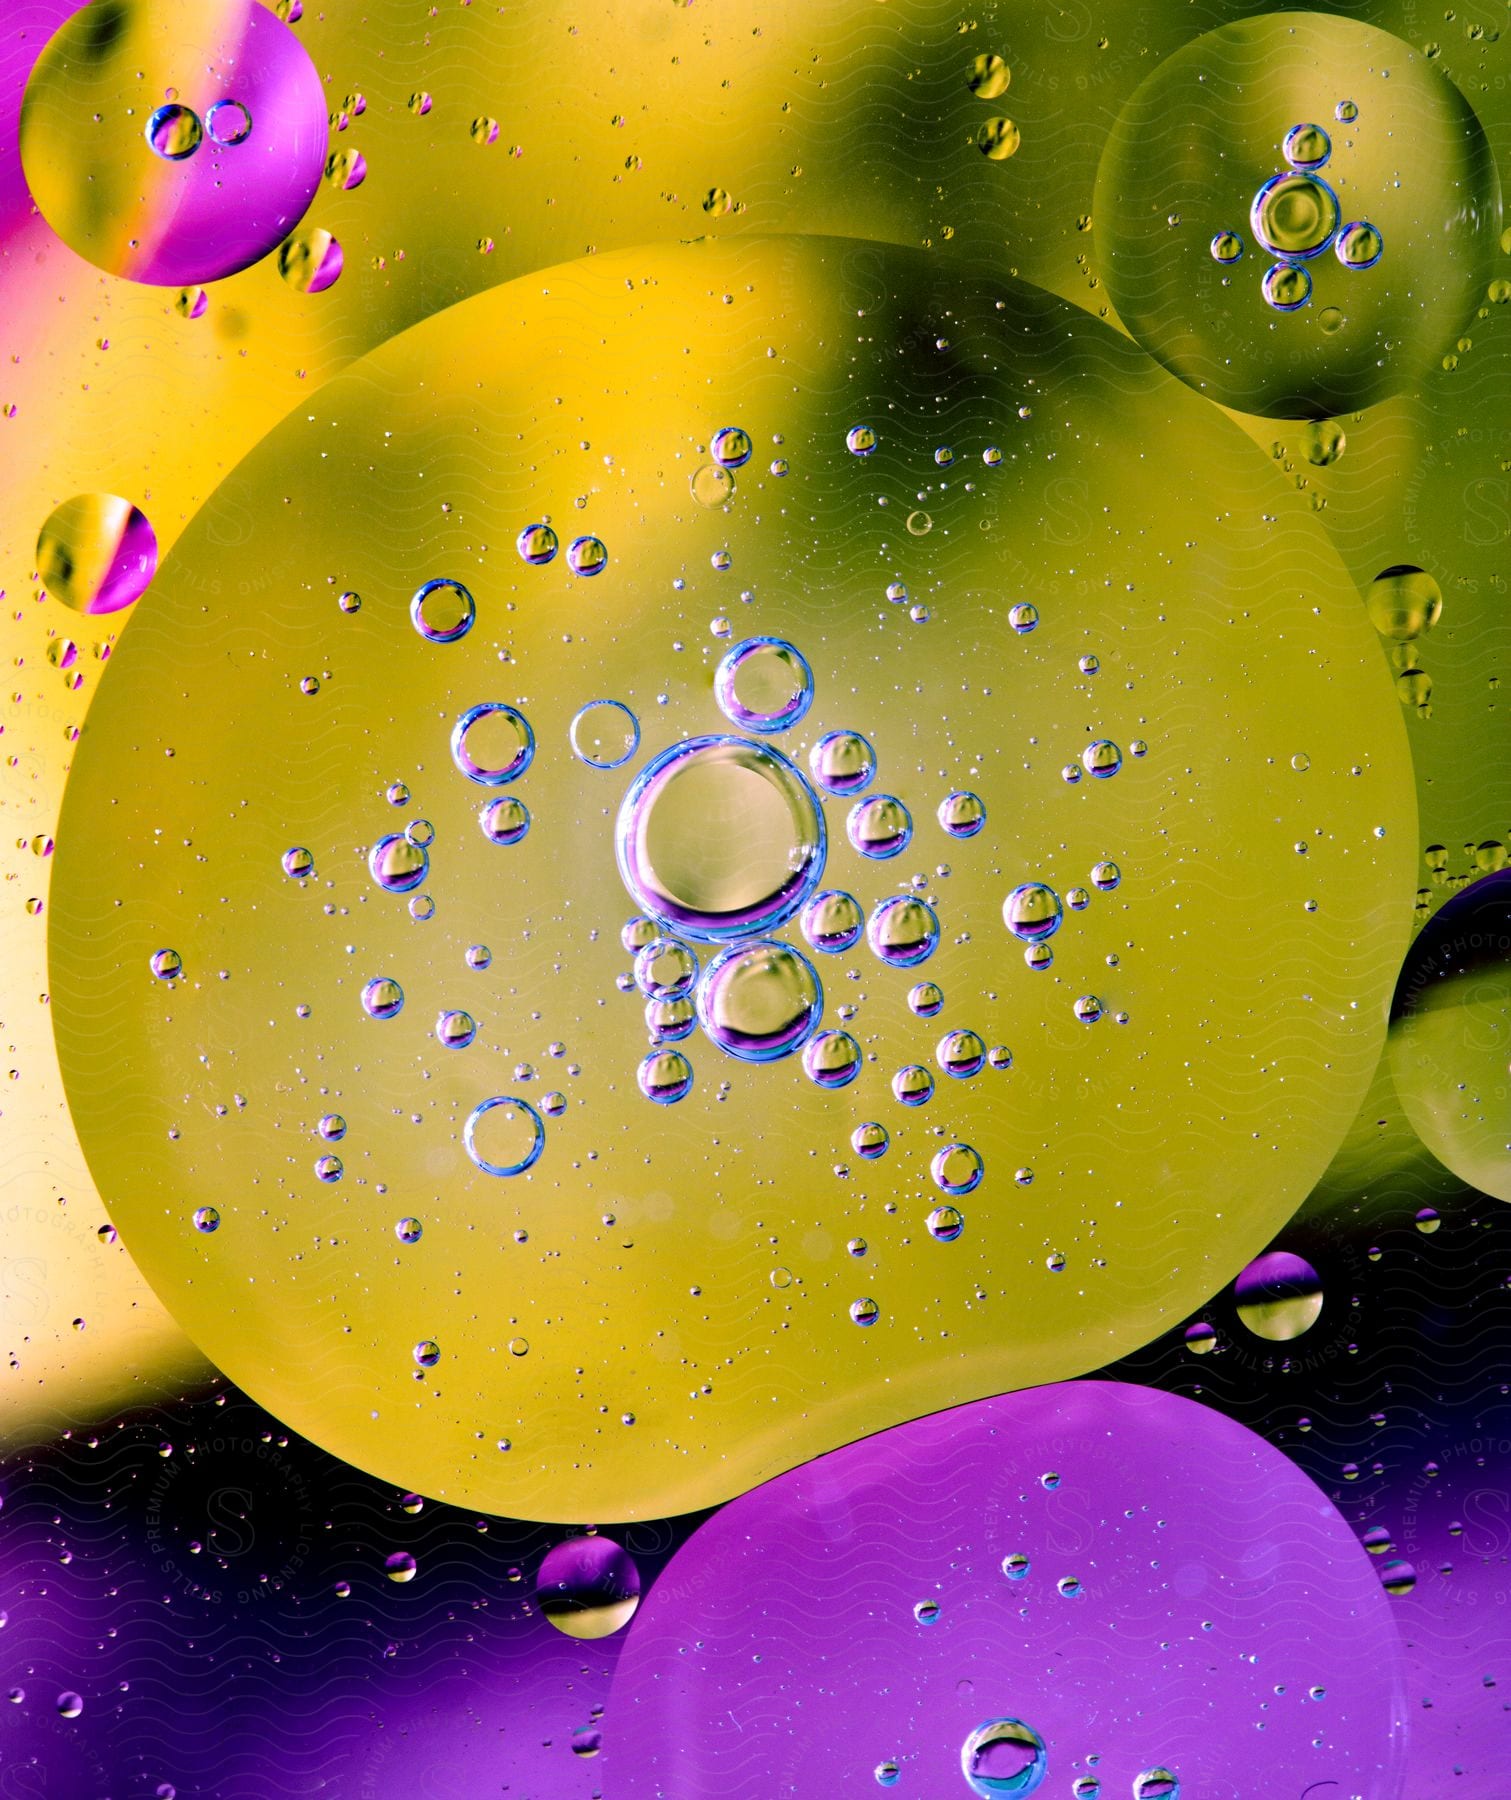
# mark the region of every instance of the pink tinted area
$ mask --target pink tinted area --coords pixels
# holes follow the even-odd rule
[[[133,506],[125,522],[107,573],[86,611],[92,614],[107,614],[122,610],[135,602],[145,590],[155,574],[157,566],[157,541],[152,526],[141,511]]]
[[[1394,1608],[1366,1554],[1332,1504],[1292,1463],[1248,1429],[1187,1399],[1126,1385],[1085,1381],[1009,1395],[917,1420],[825,1456],[735,1500],[703,1525],[673,1557],[630,1624],[615,1677],[603,1788],[621,1800],[823,1800],[878,1791],[877,1766],[899,1764],[898,1796],[970,1800],[960,1760],[973,1731],[992,1720],[1023,1720],[1047,1746],[1042,1793],[1066,1797],[1079,1777],[1099,1779],[1104,1800],[1126,1799],[1140,1773],[1164,1766],[1191,1800],[1293,1799],[1302,1793],[1400,1800],[1407,1716]],[[1005,1556],[1029,1559],[1017,1580],[1003,1572]]]
[[[131,262],[118,272],[147,285],[190,286],[223,278],[261,259],[288,235],[305,213],[317,189],[326,152],[327,110],[319,76],[296,34],[255,0],[247,0],[236,28],[216,49],[210,70],[201,54],[186,55],[182,79],[176,83],[179,102],[192,108],[203,122],[216,101],[235,100],[251,117],[251,128],[239,143],[218,143],[207,133],[194,153],[174,162],[154,154],[144,131],[140,140],[142,186],[150,204]],[[21,172],[15,142],[20,100],[14,65],[25,59],[28,71],[46,42],[44,19],[73,12],[72,7],[36,7],[37,25],[23,34],[7,30],[0,75],[5,83],[0,128],[7,140],[0,162],[0,192],[12,189]]]
[[[323,255],[319,266],[309,283],[306,291],[310,293],[320,293],[333,286],[341,274],[344,266],[344,256],[340,243],[332,238]]]

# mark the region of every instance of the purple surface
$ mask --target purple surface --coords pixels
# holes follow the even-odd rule
[[[981,1722],[1007,1716],[1029,1722],[1048,1746],[1043,1792],[1067,1796],[1076,1777],[1098,1776],[1104,1800],[1124,1800],[1139,1773],[1161,1764],[1176,1772],[1187,1800],[1396,1799],[1402,1792],[1405,1740],[1401,1652],[1392,1608],[1370,1559],[1329,1501],[1280,1453],[1234,1421],[1168,1393],[1089,1381],[1015,1394],[916,1421],[826,1456],[729,1504],[678,1551],[630,1627],[615,1677],[605,1777],[617,1800],[725,1800],[781,1795],[806,1800],[877,1791],[876,1765],[897,1761],[896,1795],[968,1799],[960,1746]],[[1028,1575],[1010,1581],[1000,1564],[1013,1551],[1030,1558]],[[937,1621],[921,1625],[913,1608],[937,1601]],[[1061,1595],[1065,1578],[1081,1582],[1076,1598]]]

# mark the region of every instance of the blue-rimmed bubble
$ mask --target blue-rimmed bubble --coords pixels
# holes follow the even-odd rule
[[[812,964],[791,946],[770,939],[723,948],[709,963],[698,984],[696,1002],[699,1022],[706,1036],[723,1052],[742,1061],[765,1064],[794,1054],[814,1035],[823,1011],[823,990]]]
[[[938,946],[940,932],[938,917],[926,901],[912,895],[900,894],[887,897],[874,908],[866,926],[868,943],[874,954],[891,967],[911,968],[927,960]]]
[[[970,1079],[979,1074],[986,1063],[987,1051],[984,1042],[976,1032],[967,1028],[956,1028],[946,1033],[936,1045],[936,1061],[943,1072],[955,1079]]]
[[[622,801],[616,825],[616,855],[622,880],[638,907],[670,934],[706,943],[768,935],[796,914],[817,888],[825,862],[826,832],[821,807],[805,777],[789,759],[765,744],[727,735],[709,735],[677,743],[651,760],[634,779]]]
[[[438,1014],[435,1030],[437,1041],[445,1049],[461,1049],[470,1046],[476,1037],[478,1028],[475,1020],[471,1014],[461,1009],[450,1009]]]
[[[971,838],[981,831],[986,821],[986,808],[979,796],[969,790],[957,790],[947,795],[939,804],[937,815],[940,824],[947,834],[958,839]]]
[[[846,1087],[856,1079],[862,1066],[862,1053],[859,1045],[850,1034],[842,1030],[832,1029],[818,1032],[803,1049],[802,1060],[805,1073],[814,1084],[829,1091]]]
[[[503,846],[511,846],[521,841],[528,833],[531,823],[531,816],[524,802],[514,795],[501,795],[486,803],[480,810],[479,821],[482,831],[491,843]]]
[[[690,994],[697,980],[699,969],[698,958],[688,945],[675,938],[657,938],[637,951],[634,966],[635,981],[641,992],[650,1000],[679,1000]]]
[[[200,118],[190,107],[176,103],[168,103],[155,109],[148,119],[145,129],[146,140],[154,152],[165,160],[183,161],[197,150],[203,138],[203,128]]]
[[[233,98],[226,98],[213,102],[205,114],[205,129],[211,140],[219,146],[234,147],[244,142],[251,135],[253,121],[250,111],[242,102]]]
[[[661,1105],[673,1104],[685,1098],[693,1083],[693,1069],[685,1056],[676,1050],[656,1049],[644,1058],[637,1071],[637,1084],[644,1098]]]
[[[579,760],[591,767],[604,770],[620,767],[633,756],[640,743],[640,729],[637,718],[627,706],[617,700],[601,699],[590,703],[581,708],[571,722],[569,737],[572,748]]]
[[[866,424],[857,424],[848,430],[846,436],[846,447],[853,454],[859,456],[867,456],[873,453],[877,446],[878,438],[875,429]]]
[[[1237,262],[1242,258],[1244,247],[1241,237],[1229,228],[1215,233],[1210,242],[1210,252],[1214,260],[1223,266],[1229,266]]]
[[[902,1105],[913,1107],[925,1104],[933,1096],[935,1085],[932,1075],[925,1066],[917,1064],[909,1064],[898,1070],[892,1077],[891,1085],[894,1098]]]
[[[380,1021],[391,1019],[402,1010],[404,1003],[403,989],[397,981],[390,977],[373,977],[366,982],[361,991],[361,1004],[370,1017]]]
[[[1288,130],[1282,142],[1282,152],[1286,160],[1293,168],[1310,172],[1323,167],[1328,161],[1332,152],[1331,140],[1326,130],[1314,123],[1298,123]]]
[[[809,751],[809,768],[816,783],[827,793],[840,797],[848,797],[863,791],[875,777],[877,766],[876,754],[870,742],[859,732],[849,729],[837,729],[824,733]]]
[[[460,582],[446,578],[437,578],[425,583],[415,591],[410,604],[410,617],[416,631],[430,643],[450,644],[466,636],[475,621],[476,605],[470,591]]]
[[[583,577],[592,577],[601,573],[608,563],[608,551],[602,540],[592,534],[585,534],[574,539],[567,549],[567,564],[574,574]]]
[[[1289,262],[1311,260],[1329,247],[1342,219],[1338,197],[1324,180],[1305,171],[1291,170],[1272,176],[1257,192],[1250,208],[1250,225],[1257,242],[1273,256]]]
[[[387,834],[379,839],[369,851],[368,864],[372,879],[386,892],[397,894],[409,893],[423,883],[429,873],[429,858],[426,846],[412,842],[405,834]]]
[[[717,703],[728,719],[740,729],[770,735],[788,730],[806,715],[814,696],[813,674],[805,658],[793,644],[775,637],[759,636],[745,639],[728,650],[716,668],[714,690]]]
[[[514,707],[502,702],[482,702],[462,713],[453,728],[450,741],[453,760],[460,772],[471,780],[485,786],[502,786],[519,778],[529,767],[535,751],[535,738],[528,720]]]
[[[753,444],[749,435],[743,428],[736,426],[727,426],[716,431],[711,442],[710,450],[715,462],[724,469],[738,469],[749,461],[753,451]]]
[[[1272,265],[1261,278],[1261,291],[1266,303],[1279,313],[1290,313],[1297,311],[1309,301],[1312,291],[1312,279],[1308,270],[1300,265],[1282,262]]]
[[[550,563],[558,553],[559,539],[550,525],[543,522],[535,522],[522,529],[516,540],[516,549],[521,558],[532,566],[543,566]]]
[[[851,1134],[851,1145],[854,1152],[864,1160],[870,1161],[878,1159],[885,1154],[889,1145],[889,1135],[883,1124],[873,1121],[867,1121],[856,1126]]]
[[[483,1173],[498,1177],[510,1177],[524,1173],[537,1161],[544,1147],[545,1133],[543,1121],[530,1104],[514,1096],[495,1096],[478,1103],[464,1124],[463,1141],[468,1156]]]
[[[1020,602],[1010,607],[1008,615],[1008,622],[1012,630],[1020,636],[1030,634],[1040,622],[1039,610],[1032,603]]]
[[[1367,221],[1359,220],[1346,223],[1339,233],[1335,246],[1337,261],[1350,272],[1361,272],[1375,266],[1383,254],[1383,238],[1377,227]]]
[[[1063,908],[1058,894],[1045,883],[1029,882],[1015,887],[1003,902],[1003,917],[1008,929],[1021,941],[1031,944],[1046,941],[1059,930],[1063,919]]]
[[[815,893],[802,910],[800,921],[803,936],[811,948],[826,955],[840,954],[854,947],[863,932],[865,921],[859,903],[847,891],[832,889]]]
[[[900,854],[912,840],[913,828],[911,814],[899,798],[887,794],[875,794],[862,799],[849,812],[846,823],[847,835],[852,846],[862,855],[872,860],[887,860]]]
[[[966,1739],[961,1749],[961,1767],[971,1793],[983,1800],[1001,1800],[1010,1796],[1024,1796],[1036,1790],[1044,1780],[1048,1767],[1048,1754],[1043,1738],[1025,1722],[1005,1717],[980,1724]]]
[[[1081,752],[1081,762],[1087,773],[1097,780],[1105,780],[1117,774],[1122,767],[1123,757],[1120,747],[1110,740],[1095,740]]]
[[[965,1143],[955,1142],[946,1145],[935,1153],[930,1166],[931,1179],[941,1191],[954,1199],[973,1192],[980,1184],[984,1173],[983,1159],[973,1147]]]

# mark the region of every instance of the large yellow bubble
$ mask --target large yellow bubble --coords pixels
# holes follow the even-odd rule
[[[1410,911],[1413,817],[1401,712],[1358,597],[1307,507],[1249,440],[1112,333],[1045,296],[988,278],[944,279],[918,254],[792,239],[624,252],[510,283],[406,333],[304,404],[213,497],[158,575],[92,709],[66,799],[53,897],[53,1005],[69,1096],[95,1176],[135,1257],[201,1348],[256,1397],[336,1453],[404,1485],[507,1514],[572,1520],[664,1514],[711,1503],[837,1443],[953,1402],[1095,1367],[1186,1315],[1271,1238],[1323,1169],[1373,1070]],[[614,816],[635,772],[681,738],[727,729],[713,690],[728,635],[783,638],[812,666],[813,707],[775,743],[801,768],[823,732],[862,731],[916,835],[894,860],[857,855],[831,798],[825,881],[872,905],[906,888],[936,909],[941,943],[922,965],[888,968],[864,945],[822,963],[826,1029],[849,1031],[864,1058],[853,1086],[825,1090],[791,1057],[758,1067],[683,1038],[693,1089],[673,1106],[643,1097],[644,1000],[621,990],[631,903],[614,856]],[[534,734],[530,766],[502,789],[462,774],[450,744],[461,714],[490,700],[517,708]],[[637,714],[639,751],[618,769],[578,761],[568,731],[583,704],[610,697]],[[1008,891],[1031,880],[1065,898],[1050,968],[1036,972],[1002,921]],[[437,578],[464,583],[477,607],[467,634],[428,642],[411,621],[411,596]],[[701,505],[690,484],[726,425],[755,444],[726,508]],[[374,847],[405,827],[429,860],[423,884],[384,892]],[[525,802],[528,832],[493,843],[478,822],[500,791]],[[950,837],[935,810],[961,790],[985,804],[981,831]],[[499,1178],[468,1158],[463,1129],[482,1100],[511,1099],[477,1123]],[[913,1064],[931,1072],[933,1100],[901,1104],[892,1079]],[[1012,1069],[972,1066],[961,1031],[1012,1051]],[[533,567],[514,542],[546,521],[560,552]],[[954,1144],[980,1157],[980,1185],[956,1192]]]

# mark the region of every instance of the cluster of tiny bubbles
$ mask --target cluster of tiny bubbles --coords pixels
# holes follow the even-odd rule
[[[171,982],[182,973],[183,963],[180,954],[171,948],[165,948],[154,952],[148,961],[152,975],[158,979]]]
[[[913,828],[911,815],[902,801],[895,796],[879,793],[860,800],[849,812],[846,823],[847,835],[853,848],[871,860],[888,860],[900,854],[911,841]]]
[[[1022,1552],[1012,1552],[1003,1557],[1001,1567],[1003,1572],[1010,1580],[1021,1581],[1028,1575],[1030,1568],[1030,1559]]]
[[[807,902],[800,916],[801,930],[806,941],[812,949],[824,954],[840,954],[854,947],[863,932],[865,920],[860,905],[847,891],[831,889],[818,892]]]
[[[476,604],[469,590],[460,582],[447,578],[435,578],[421,585],[410,600],[410,616],[416,631],[430,643],[451,644],[466,636],[475,621]]]
[[[391,1019],[403,1009],[404,995],[401,985],[390,977],[374,976],[366,982],[361,991],[361,1004],[369,1016],[379,1021]]]
[[[696,998],[699,1023],[709,1040],[727,1055],[749,1063],[769,1063],[793,1054],[811,1039],[820,1021],[823,1008],[823,990],[812,964],[794,948],[775,940],[757,940],[723,948],[709,963],[698,984]]]
[[[1143,1772],[1135,1778],[1133,1785],[1134,1800],[1179,1800],[1180,1786],[1177,1776],[1167,1768],[1157,1767]]]
[[[608,559],[607,549],[602,540],[592,534],[584,534],[574,539],[567,549],[567,564],[574,574],[581,577],[591,577],[600,574],[607,565]]]
[[[815,695],[811,668],[796,647],[782,639],[762,636],[744,639],[725,653],[716,670],[714,688],[716,702],[727,718],[740,729],[771,735],[788,730],[805,716]]]
[[[864,1297],[850,1303],[849,1316],[856,1325],[866,1327],[873,1325],[880,1316],[880,1306],[874,1298]]]
[[[949,836],[959,839],[972,838],[984,827],[987,809],[978,795],[967,790],[956,790],[948,795],[940,802],[937,812],[939,823]]]
[[[1121,749],[1110,740],[1095,740],[1081,752],[1081,761],[1085,771],[1095,779],[1104,780],[1116,775],[1122,767],[1123,758]]]
[[[937,1187],[952,1198],[962,1197],[974,1191],[983,1179],[984,1165],[980,1154],[970,1145],[958,1142],[944,1146],[934,1154],[930,1167],[931,1177]]]
[[[516,540],[516,548],[522,559],[533,566],[542,566],[551,562],[557,554],[559,543],[557,535],[550,525],[544,522],[535,522],[522,529]]]
[[[165,160],[180,162],[192,155],[200,146],[204,133],[201,119],[190,107],[176,103],[169,103],[154,109],[145,126],[146,141],[154,152]]]
[[[954,1205],[943,1204],[931,1210],[926,1219],[926,1226],[931,1236],[935,1241],[947,1243],[955,1241],[962,1233],[964,1226],[964,1217]]]
[[[891,1086],[894,1097],[900,1104],[911,1107],[922,1106],[932,1097],[934,1090],[934,1079],[926,1067],[916,1064],[909,1064],[898,1070],[892,1078]]]
[[[206,1234],[212,1233],[218,1229],[221,1222],[221,1216],[217,1208],[212,1205],[202,1205],[193,1211],[192,1222],[196,1230]]]
[[[1090,878],[1094,887],[1103,892],[1115,890],[1119,886],[1122,874],[1117,864],[1109,860],[1104,860],[1097,863],[1090,872]]]
[[[933,1018],[942,1010],[945,997],[942,989],[933,981],[924,981],[916,984],[908,991],[907,1004],[914,1015],[923,1018]]]
[[[581,708],[573,718],[569,732],[570,743],[579,760],[593,768],[604,770],[620,767],[634,755],[640,743],[640,730],[637,718],[629,708],[617,700],[601,699],[590,703]]]
[[[1047,1772],[1048,1758],[1044,1741],[1034,1729],[1020,1720],[1008,1718],[985,1722],[970,1733],[961,1749],[961,1768],[972,1793],[985,1800],[1029,1794],[1039,1787]]]
[[[774,748],[730,735],[688,738],[655,756],[635,777],[621,805],[616,826],[616,855],[623,884],[640,906],[676,934],[714,943],[770,933],[794,915],[816,889],[825,864],[826,830],[817,797],[799,770]]]
[[[864,1160],[873,1161],[884,1155],[889,1145],[889,1134],[880,1122],[868,1121],[857,1125],[852,1131],[850,1140],[853,1151]]]
[[[870,743],[861,733],[848,729],[836,729],[826,733],[815,742],[809,753],[809,766],[814,780],[825,792],[838,797],[849,797],[863,791],[875,777],[877,769],[876,753]]]
[[[384,835],[372,846],[368,858],[369,873],[383,891],[394,894],[410,893],[423,883],[429,872],[428,850],[423,844],[415,843],[405,832]]]
[[[1030,945],[1045,943],[1057,933],[1063,921],[1063,910],[1060,898],[1053,888],[1038,882],[1028,882],[1015,887],[1003,902],[1004,922],[1015,937]]]
[[[842,1030],[831,1029],[818,1032],[804,1047],[802,1057],[804,1072],[815,1085],[832,1091],[844,1087],[855,1080],[862,1066],[862,1053],[859,1045],[850,1034]]]
[[[476,944],[469,947],[463,956],[468,967],[477,971],[485,970],[491,965],[492,953],[487,945]]]
[[[874,452],[878,442],[877,432],[870,425],[858,424],[849,429],[846,435],[846,447],[853,455],[866,456]]]
[[[530,829],[531,816],[524,802],[512,795],[502,795],[486,803],[479,813],[479,823],[486,838],[495,845],[510,846],[522,841]]]
[[[502,1177],[518,1175],[531,1168],[542,1152],[545,1138],[544,1125],[536,1111],[524,1100],[511,1096],[494,1096],[479,1103],[471,1112],[464,1126],[463,1141],[468,1156],[484,1174]]]
[[[753,452],[753,444],[749,435],[743,428],[736,426],[727,426],[720,429],[714,434],[710,448],[712,456],[717,464],[728,470],[738,469],[748,462]]]
[[[475,1020],[468,1012],[458,1009],[444,1010],[438,1015],[435,1030],[436,1037],[441,1046],[448,1049],[461,1049],[470,1046],[476,1037],[478,1028]]]
[[[679,939],[657,937],[635,952],[634,978],[641,992],[649,999],[659,1001],[680,1000],[691,993],[698,977],[699,965],[697,955]]]
[[[1008,622],[1012,630],[1019,635],[1025,635],[1033,631],[1039,623],[1040,616],[1038,610],[1032,603],[1020,602],[1011,607],[1008,614]]]
[[[965,1028],[956,1028],[946,1033],[936,1045],[936,1060],[942,1072],[955,1079],[972,1079],[981,1072],[987,1060],[986,1045],[976,1032]]]
[[[401,1243],[410,1244],[417,1242],[423,1234],[423,1223],[415,1216],[404,1216],[395,1223],[395,1234]]]
[[[637,1083],[643,1096],[656,1104],[673,1104],[683,1099],[691,1089],[693,1078],[692,1066],[679,1051],[657,1048],[644,1058],[637,1071]]]
[[[439,1362],[441,1354],[439,1344],[434,1340],[427,1339],[417,1342],[412,1353],[414,1362],[421,1368],[432,1368]]]
[[[524,775],[534,757],[535,737],[527,719],[515,708],[503,702],[481,702],[464,711],[453,727],[450,742],[452,758],[461,774],[483,786],[503,786]]]
[[[1074,1017],[1084,1024],[1094,1024],[1102,1018],[1105,1010],[1104,1004],[1100,998],[1094,995],[1084,995],[1077,998],[1073,1004]]]
[[[866,925],[867,940],[873,953],[891,967],[909,968],[926,961],[938,946],[940,932],[937,914],[923,899],[908,895],[893,895],[884,899],[874,908]]]

